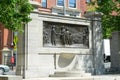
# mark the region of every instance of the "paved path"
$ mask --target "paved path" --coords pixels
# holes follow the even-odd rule
[[[96,75],[98,76],[85,77],[52,77],[54,78],[48,77],[37,78],[23,79],[24,80],[120,80],[120,74],[118,75],[98,75],[100,76]]]
[[[11,70],[10,71],[5,73],[5,75],[15,75],[15,71]]]

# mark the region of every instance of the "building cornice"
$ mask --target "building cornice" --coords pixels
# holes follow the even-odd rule
[[[35,8],[37,8],[41,7],[41,4],[36,1],[29,1],[31,5]]]

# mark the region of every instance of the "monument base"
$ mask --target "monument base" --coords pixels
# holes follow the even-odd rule
[[[0,80],[22,80],[22,76],[15,76],[11,75],[13,76],[7,75],[0,75]]]

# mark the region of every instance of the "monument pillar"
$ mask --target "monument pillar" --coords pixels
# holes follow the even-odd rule
[[[112,70],[118,72],[119,71],[120,73],[120,41],[119,43],[120,39],[120,32],[118,31],[116,31],[112,33],[112,36],[110,40],[111,50],[110,48],[111,52],[111,66]]]
[[[28,40],[29,36],[31,36],[33,35],[31,34],[32,35],[28,35],[29,33],[28,29],[29,23],[27,24],[23,24],[24,28],[24,32],[19,32],[18,35],[18,44],[17,49],[18,47],[17,54],[17,61],[16,66],[17,64],[16,69],[16,75],[19,75],[23,77],[24,78],[28,77],[28,75],[26,74],[31,73],[26,71],[30,71],[27,69],[29,68],[28,65],[29,61],[28,63],[29,59],[28,61],[29,57],[28,59],[29,54],[28,56],[29,50],[28,48],[30,47],[27,47],[32,45],[30,45],[29,44],[29,39]],[[30,1],[30,3],[34,8],[33,13],[32,11],[30,15],[33,14],[34,14],[35,19],[32,19],[32,21],[36,20],[36,15],[38,18],[38,11],[39,13],[38,9],[41,5],[41,4],[35,1]],[[32,49],[31,47],[32,51],[34,51],[33,47]],[[32,37],[30,38],[31,41],[31,39],[32,38],[34,37]],[[30,61],[32,59],[31,57]],[[32,76],[32,75],[33,74],[29,75]],[[39,22],[38,20],[37,22]],[[30,31],[32,32],[32,30]],[[31,44],[33,45],[35,44]],[[34,23],[33,24],[34,26]]]
[[[101,19],[102,13],[96,12],[89,12],[85,14],[85,17],[89,19],[90,19],[91,23],[92,33],[92,47],[93,59],[94,73],[95,74],[100,74],[104,73],[104,64],[103,59],[104,61],[103,56],[103,47],[102,32]]]
[[[18,35],[18,44],[17,49],[18,47],[17,54],[17,59],[16,66],[17,64],[16,69],[16,75],[20,75],[24,77],[24,73],[25,65],[24,66],[25,62],[25,31],[23,32],[19,32]]]

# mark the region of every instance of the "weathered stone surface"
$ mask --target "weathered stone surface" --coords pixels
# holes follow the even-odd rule
[[[0,75],[0,80],[22,80],[22,76],[17,76],[13,75],[15,76],[7,75]]]

